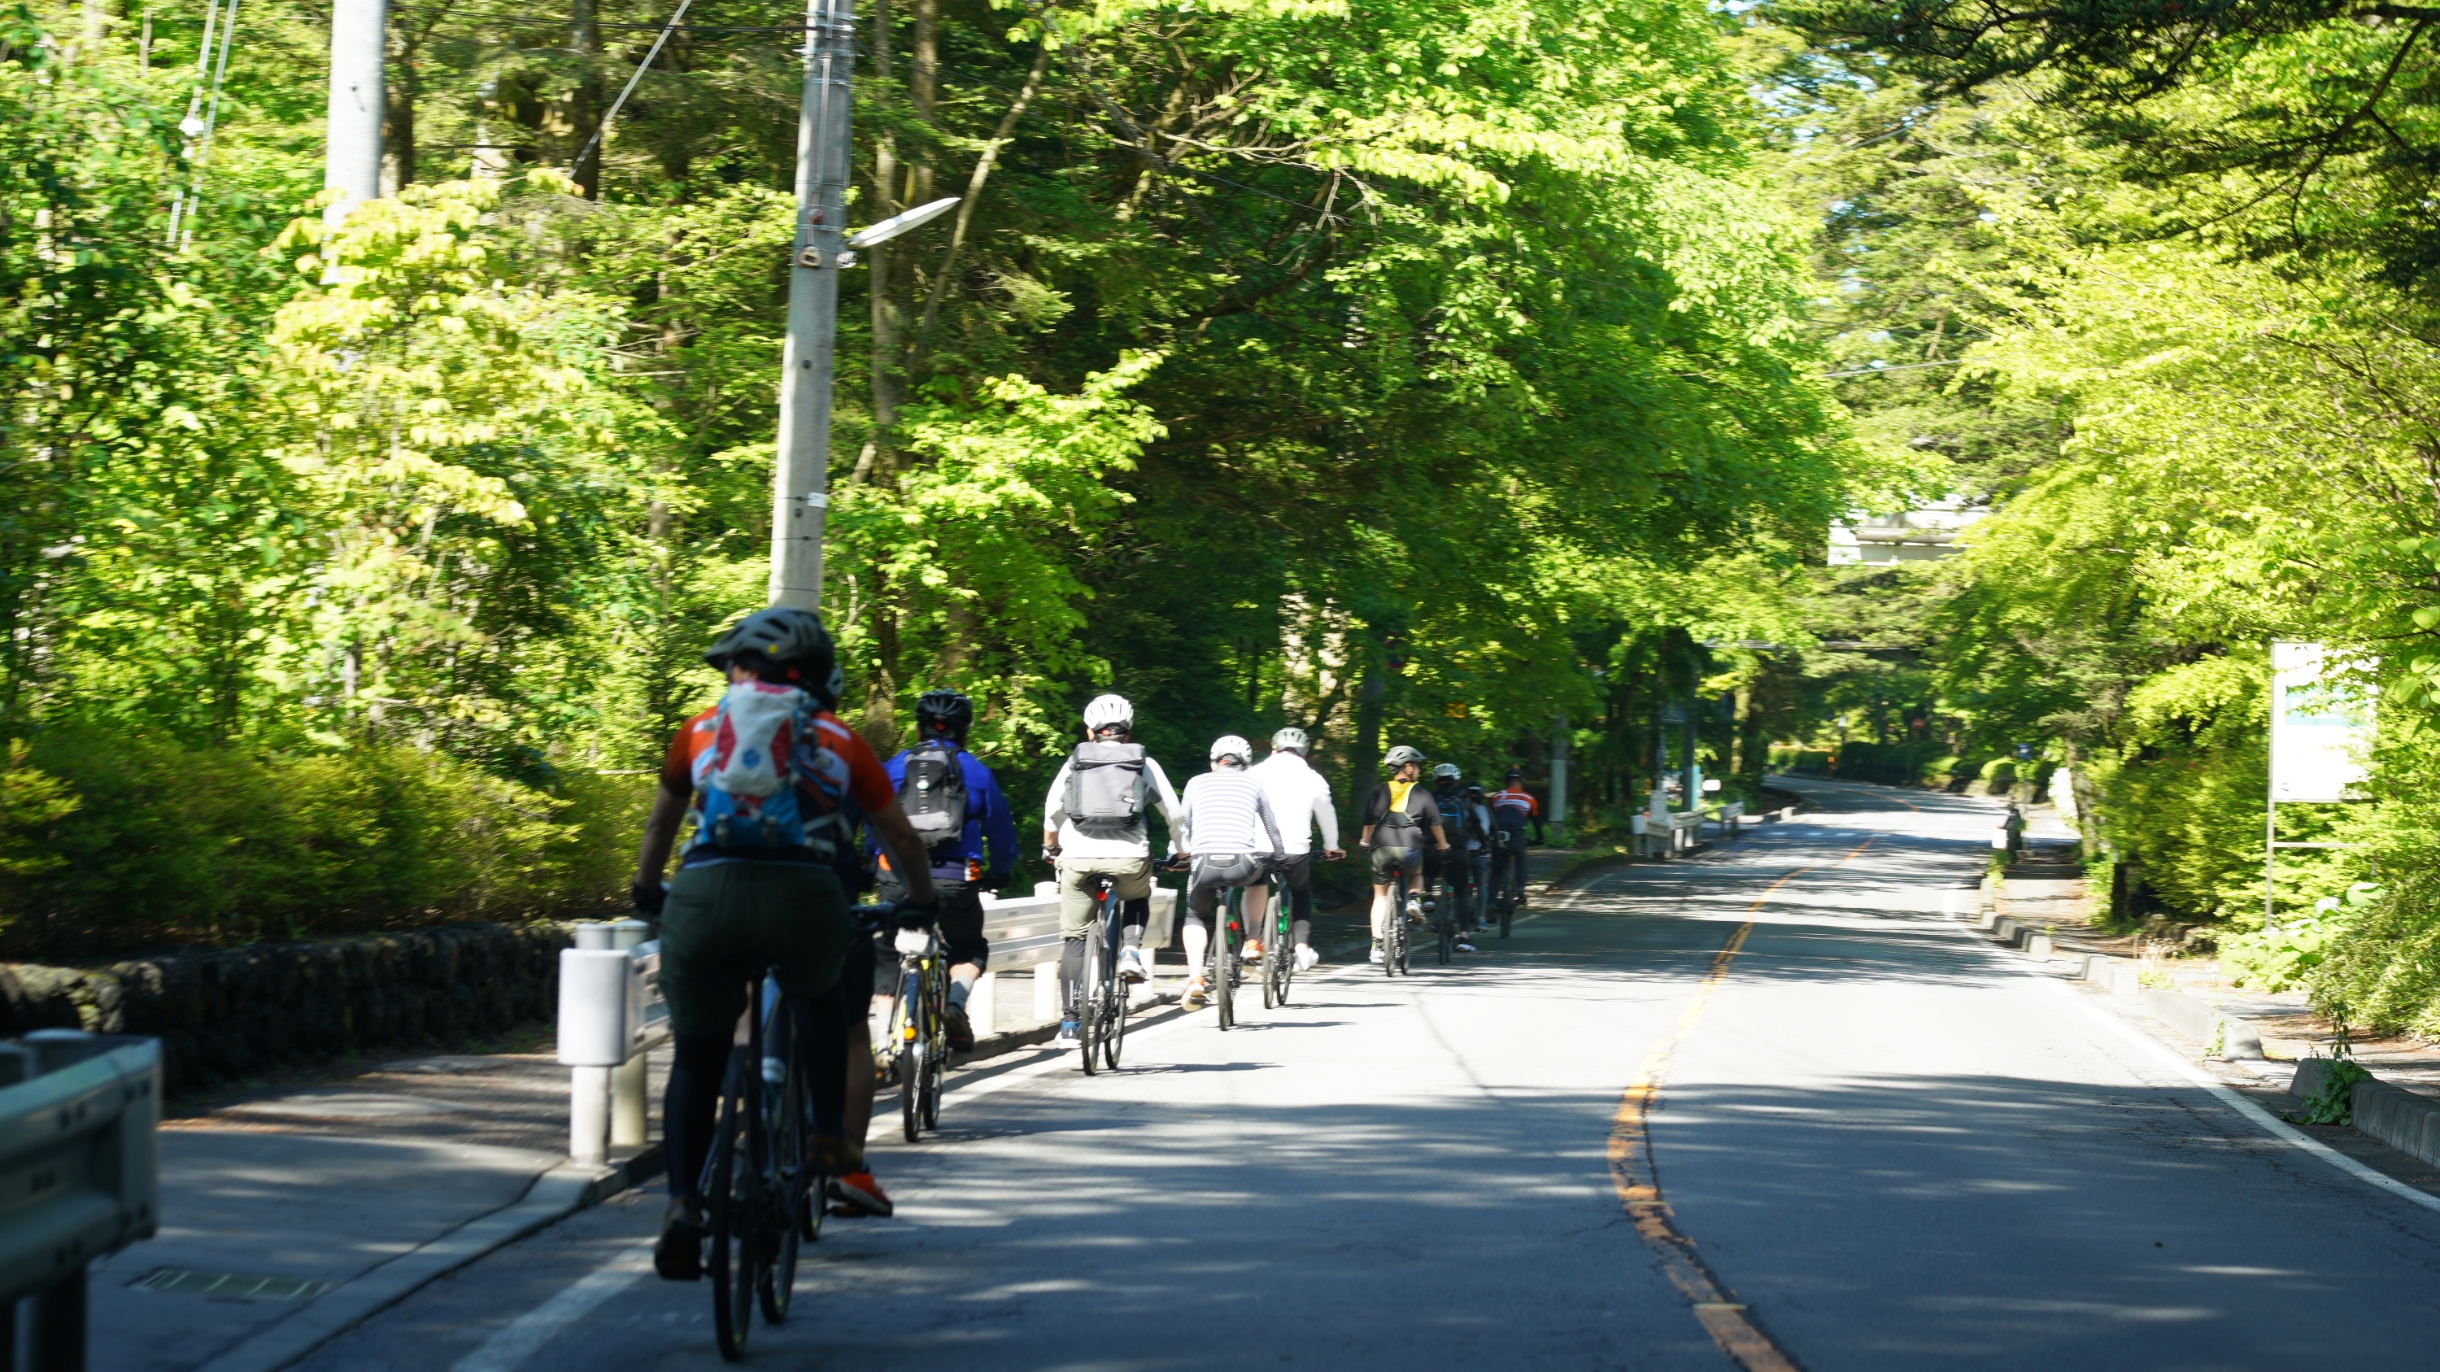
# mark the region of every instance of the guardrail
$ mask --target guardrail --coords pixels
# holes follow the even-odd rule
[[[160,1043],[153,1038],[42,1029],[0,1046],[0,1366],[43,1372],[81,1372],[86,1363],[86,1268],[92,1260],[157,1233],[159,1196]],[[21,1301],[30,1328],[18,1329]]]

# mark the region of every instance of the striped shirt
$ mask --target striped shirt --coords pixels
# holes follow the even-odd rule
[[[1259,854],[1277,858],[1285,855],[1278,824],[1261,785],[1243,770],[1229,769],[1198,774],[1188,781],[1179,805],[1176,843],[1178,850],[1199,855]]]

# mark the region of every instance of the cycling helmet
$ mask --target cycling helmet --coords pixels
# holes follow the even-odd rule
[[[1228,760],[1243,767],[1249,761],[1252,750],[1250,743],[1244,738],[1233,734],[1220,737],[1211,745],[1210,759],[1214,761]]]
[[[1433,774],[1436,780],[1445,780],[1456,781],[1462,777],[1462,770],[1457,764],[1444,762],[1433,767]]]
[[[1513,767],[1507,771],[1505,779],[1509,784],[1524,781],[1525,774],[1521,769]]]
[[[705,663],[723,672],[736,665],[748,666],[761,679],[803,688],[825,708],[835,705],[844,688],[844,676],[837,663],[834,645],[817,613],[790,607],[772,607],[745,616],[721,635],[704,655]]]
[[[1383,760],[1383,767],[1394,770],[1400,768],[1410,763],[1419,764],[1425,760],[1424,755],[1416,748],[1406,745],[1399,745],[1392,748]]]
[[[1306,731],[1289,725],[1275,732],[1270,741],[1273,750],[1292,750],[1301,754],[1309,750],[1310,745]]]
[[[1101,728],[1111,726],[1132,727],[1132,707],[1125,698],[1116,694],[1103,694],[1095,698],[1083,709],[1082,720],[1089,732],[1096,732]]]
[[[920,734],[925,737],[943,735],[961,741],[966,737],[975,715],[972,701],[960,691],[944,688],[926,692],[917,702],[916,715]]]

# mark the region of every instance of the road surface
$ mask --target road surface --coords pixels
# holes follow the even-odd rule
[[[1550,902],[1479,956],[1393,981],[1360,964],[1299,981],[1294,1005],[1272,1013],[1241,992],[1239,1029],[1221,1034],[1208,1013],[1151,1020],[1128,1037],[1126,1070],[1087,1079],[1064,1057],[1025,1055],[955,1078],[939,1138],[874,1149],[899,1219],[831,1222],[803,1266],[794,1318],[756,1331],[753,1364],[826,1369],[1562,1368],[2428,1368],[2440,1361],[2440,1213],[2370,1186],[2246,1120],[2089,995],[1937,914],[1949,892],[1979,875],[1992,811],[1988,801],[1798,782],[1817,806],[1692,861],[1614,868]],[[301,1363],[320,1372],[453,1368],[474,1372],[594,1372],[715,1367],[707,1286],[658,1282],[645,1255],[664,1197],[656,1188],[585,1212],[424,1290]]]

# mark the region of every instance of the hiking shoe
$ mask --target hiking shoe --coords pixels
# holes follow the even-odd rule
[[[954,1051],[971,1051],[975,1045],[975,1035],[965,1007],[951,1002],[945,1009],[944,1024],[948,1046]]]
[[[1208,991],[1205,978],[1199,975],[1191,978],[1183,994],[1181,1004],[1187,1010],[1199,1009],[1208,1003]]]
[[[702,1222],[690,1206],[674,1202],[665,1218],[661,1233],[654,1247],[653,1260],[656,1273],[664,1280],[690,1282],[700,1280],[702,1275],[702,1244],[706,1231]]]
[[[866,1170],[846,1176],[829,1179],[826,1191],[832,1214],[850,1217],[891,1217],[894,1213],[894,1205],[870,1172]]]
[[[1081,1045],[1080,1025],[1078,1021],[1070,1019],[1063,1021],[1053,1043],[1055,1048],[1064,1049],[1073,1049]]]
[[[1381,940],[1375,939],[1371,945],[1369,955],[1369,962],[1376,965],[1382,964],[1385,960],[1384,945]]]
[[[1122,980],[1131,983],[1140,983],[1152,979],[1149,961],[1140,947],[1128,946],[1119,950],[1118,971]]]
[[[1294,969],[1298,972],[1308,971],[1318,964],[1319,956],[1308,944],[1298,948],[1295,955]]]

